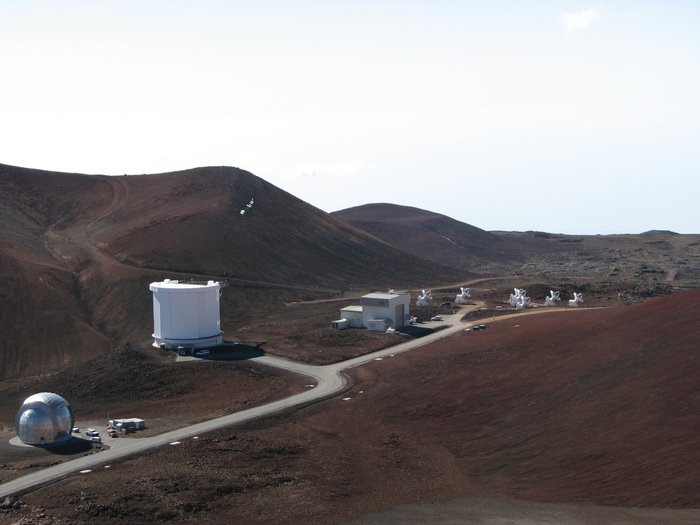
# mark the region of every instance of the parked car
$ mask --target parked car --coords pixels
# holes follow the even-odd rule
[[[210,351],[207,349],[202,349],[195,351],[195,355],[198,356],[204,356],[209,355]]]
[[[88,428],[85,432],[86,435],[91,437],[98,436],[100,435],[99,431],[96,430],[92,428]]]
[[[90,442],[97,443],[101,443],[102,441],[100,436],[98,435],[99,436],[94,436],[90,437]]]
[[[109,436],[113,438],[119,437],[118,436],[119,434],[116,428],[110,427],[107,431]]]
[[[80,433],[80,431],[79,427],[75,426],[72,429],[72,433]]]
[[[431,321],[442,321],[443,319],[444,318],[440,315],[436,315],[431,318]]]

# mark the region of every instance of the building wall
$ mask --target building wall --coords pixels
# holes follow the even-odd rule
[[[363,326],[367,326],[367,321],[373,319],[386,319],[390,321],[390,325],[395,328],[399,328],[405,326],[405,319],[409,314],[410,295],[399,295],[382,300],[373,300],[372,302],[363,300],[363,310],[362,314],[363,320]],[[397,305],[404,305],[404,318],[397,318]],[[382,306],[376,305],[381,303]]]
[[[383,319],[367,319],[367,329],[371,331],[377,331],[384,332],[387,328],[390,321]]]
[[[165,282],[163,283],[152,283],[150,287],[153,293],[154,338],[158,339],[179,340],[195,340],[220,335],[219,293],[218,282],[205,286],[188,286]]]
[[[347,319],[349,327],[358,328],[363,328],[363,315],[361,311],[357,311],[353,309],[341,309],[340,313],[340,317]]]

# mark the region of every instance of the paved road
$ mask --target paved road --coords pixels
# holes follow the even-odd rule
[[[413,340],[376,352],[338,363],[324,366],[314,366],[268,355],[253,358],[250,360],[263,365],[277,367],[308,376],[315,380],[316,387],[280,400],[150,437],[129,440],[120,446],[55,465],[10,481],[0,485],[0,499],[10,495],[21,493],[63,478],[71,474],[100,465],[105,465],[122,458],[140,453],[149,449],[196,436],[204,433],[242,423],[288,409],[319,401],[337,394],[348,386],[348,379],[342,372],[374,360],[414,349],[425,345],[463,330],[465,326],[459,321],[465,312],[444,317],[444,322],[448,327],[419,339]]]
[[[316,387],[280,400],[150,437],[126,440],[117,447],[55,465],[5,483],[0,485],[0,500],[9,495],[25,492],[63,478],[71,474],[100,465],[105,465],[122,458],[140,453],[152,448],[194,437],[204,433],[242,423],[291,408],[317,402],[342,392],[349,384],[344,371],[378,359],[413,350],[462,331],[473,323],[462,324],[460,320],[468,311],[478,309],[483,303],[479,303],[466,308],[457,314],[444,317],[444,323],[431,323],[427,326],[445,324],[447,327],[432,334],[375,352],[337,363],[323,366],[315,366],[297,362],[288,359],[267,355],[249,359],[263,365],[280,368],[311,377],[316,381]],[[531,310],[500,316],[489,321],[491,323],[537,313],[575,311],[571,309],[543,308],[539,310]]]

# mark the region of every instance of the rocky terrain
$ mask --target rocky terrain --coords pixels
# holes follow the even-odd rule
[[[61,453],[10,446],[16,409],[29,393],[54,390],[69,399],[80,419],[102,422],[108,414],[146,417],[154,433],[306,389],[306,379],[250,363],[245,357],[269,353],[322,365],[379,349],[417,333],[395,336],[329,328],[338,311],[369,290],[433,288],[434,305],[417,313],[424,317],[457,311],[453,299],[460,286],[471,286],[473,309],[466,319],[489,326],[352,370],[353,389],[341,397],[152,452],[0,502],[0,523],[186,522],[365,523],[700,523],[696,470],[700,395],[696,337],[700,315],[700,236],[657,231],[637,235],[571,236],[538,232],[487,232],[429,211],[390,205],[370,205],[328,215],[246,172],[232,168],[203,168],[161,175],[114,177],[54,173],[0,165],[0,273],[4,287],[0,316],[0,482],[95,449]],[[212,278],[224,281],[221,316],[226,338],[242,342],[240,355],[234,360],[176,363],[173,355],[150,347],[152,323],[149,282],[166,278]],[[506,300],[514,287],[524,287],[538,307],[550,289],[585,293],[584,309],[534,308],[516,319]]]
[[[482,275],[544,276],[550,278],[578,278],[583,281],[616,287],[626,300],[630,301],[668,293],[674,289],[694,288],[700,285],[700,235],[682,235],[666,231],[651,231],[639,234],[611,235],[569,235],[541,232],[488,232],[433,212],[409,207],[386,204],[370,204],[335,212],[333,215],[409,253],[419,254],[427,259]]]
[[[700,477],[695,466],[700,445],[697,433],[700,393],[697,383],[699,346],[694,337],[700,318],[700,294],[696,290],[628,306],[601,309],[557,310],[548,313],[489,321],[486,331],[466,332],[427,347],[353,370],[354,388],[343,396],[300,410],[146,454],[86,475],[80,475],[12,500],[0,516],[0,524],[35,518],[40,523],[89,523],[102,519],[120,519],[135,523],[171,522],[314,523],[356,522],[399,523],[402,515],[418,522],[450,523],[694,523],[698,518]]]
[[[345,290],[370,286],[383,288],[456,279],[458,272],[406,254],[369,235],[338,220],[249,173],[233,168],[203,168],[161,175],[112,177],[57,173],[0,165],[0,270],[5,300],[0,303],[0,321],[5,335],[0,341],[0,380],[46,372],[81,362],[130,343],[147,341],[152,330],[151,296],[148,283],[166,278],[223,280],[228,286],[222,298],[222,323],[224,330],[280,308],[287,301],[336,297]]]

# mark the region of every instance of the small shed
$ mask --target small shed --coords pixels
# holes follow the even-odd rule
[[[146,429],[145,420],[138,418],[124,418],[118,419],[108,420],[108,427],[114,428],[123,433],[132,432],[137,430],[141,430]]]
[[[340,319],[347,319],[347,327],[360,328],[364,327],[363,322],[362,307],[357,305],[352,305],[344,308],[340,310]]]

